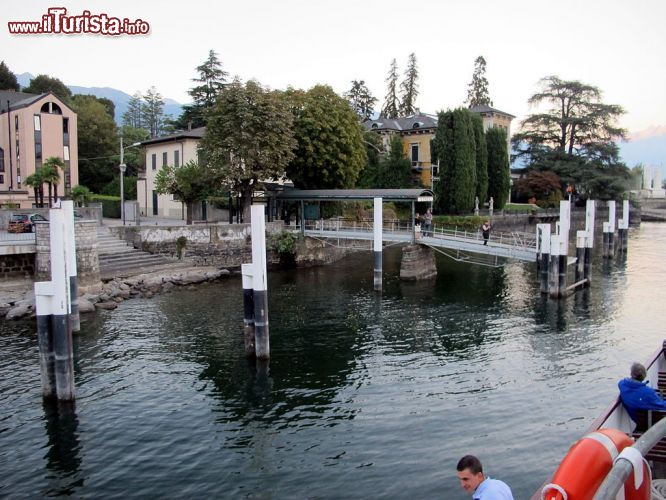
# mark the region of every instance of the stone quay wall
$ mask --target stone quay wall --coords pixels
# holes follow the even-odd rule
[[[35,253],[23,253],[25,254],[0,255],[0,278],[21,277],[31,277],[34,275],[35,263]]]
[[[99,261],[97,249],[97,221],[93,220],[75,221],[75,236],[77,272],[77,279],[79,286],[88,286],[97,284],[100,280],[99,267]],[[36,226],[35,280],[40,281],[47,281],[51,279],[50,256],[50,226],[47,222]]]

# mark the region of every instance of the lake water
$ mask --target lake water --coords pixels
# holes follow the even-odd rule
[[[439,275],[433,282],[399,282],[399,249],[386,252],[383,294],[373,292],[372,254],[361,252],[328,267],[269,273],[269,292],[272,358],[268,369],[248,363],[243,354],[241,279],[235,278],[150,299],[131,299],[115,310],[82,317],[82,330],[75,340],[77,402],[74,412],[57,412],[41,398],[36,334],[33,321],[0,324],[0,497],[41,497],[66,495],[81,498],[155,497],[164,498],[467,498],[459,488],[454,465],[464,453],[478,454],[489,474],[509,482],[517,499],[528,498],[552,472],[571,445],[614,396],[618,379],[626,376],[630,361],[647,359],[666,335],[666,225],[647,224],[631,230],[627,261],[604,262],[596,256],[592,288],[558,303],[540,297],[534,264],[515,263],[498,270],[438,259]]]

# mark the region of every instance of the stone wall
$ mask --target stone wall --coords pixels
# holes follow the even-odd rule
[[[87,286],[99,283],[99,261],[97,249],[97,222],[93,220],[75,221],[76,255],[78,284],[82,286]],[[50,225],[45,223],[36,226],[35,277],[37,281],[50,281]]]
[[[436,261],[433,249],[424,245],[415,244],[417,245],[406,245],[403,249],[400,271],[400,279],[407,281],[414,281],[432,278],[437,275]]]
[[[32,277],[34,273],[35,263],[35,254],[17,254],[13,255],[0,255],[0,278],[19,277]]]

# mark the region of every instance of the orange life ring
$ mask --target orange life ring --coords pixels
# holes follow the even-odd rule
[[[614,459],[624,448],[633,444],[634,440],[622,431],[615,429],[601,429],[585,436],[573,445],[554,474],[551,483],[543,488],[541,496],[542,500],[592,500],[595,494],[612,467]],[[648,465],[643,461],[643,481],[637,490],[634,486],[634,472],[624,484],[624,499],[629,500],[646,500],[650,499],[651,483],[651,474]]]

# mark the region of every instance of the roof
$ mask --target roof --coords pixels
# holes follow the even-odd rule
[[[515,119],[515,116],[497,109],[490,106],[484,105],[477,105],[469,108],[472,112],[481,114],[484,113],[495,113],[504,115]]]
[[[433,200],[434,195],[432,191],[428,189],[350,189],[328,190],[286,190],[278,194],[276,198],[281,200],[310,201],[337,200],[368,200],[376,198],[381,198],[385,201],[412,201],[429,202]]]
[[[153,138],[141,142],[142,146],[167,142],[173,142],[182,140],[190,138],[193,139],[201,139],[205,133],[206,127],[200,127],[189,130],[183,131],[179,131],[165,136]]]
[[[403,117],[398,117],[393,119],[382,117],[381,116],[376,120],[367,120],[362,124],[366,130],[391,130],[404,131],[422,128],[437,128],[437,118],[436,116],[423,113],[419,113]]]
[[[2,90],[0,93],[0,113],[5,113],[7,110],[7,101],[9,101],[9,105],[12,110],[28,106],[51,93],[43,94],[36,94],[21,92]]]

